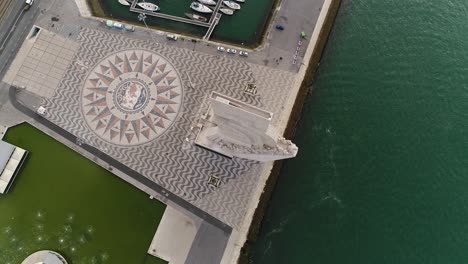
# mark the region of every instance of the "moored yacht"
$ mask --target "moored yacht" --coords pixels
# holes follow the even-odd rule
[[[223,7],[219,9],[220,12],[227,15],[232,15],[234,12],[234,10],[227,8]]]
[[[197,0],[201,3],[207,5],[216,5],[216,2],[213,0]]]
[[[159,9],[159,7],[155,4],[147,2],[140,2],[142,3],[137,3],[138,6],[148,11],[158,11]]]
[[[244,0],[234,0],[237,2],[244,3],[246,1]]]
[[[232,1],[230,1],[226,0],[222,2],[228,7],[235,10],[239,10],[240,9],[240,5],[239,4]]]
[[[191,19],[203,22],[206,22],[207,20],[208,19],[204,17],[193,13],[185,13],[185,15]]]
[[[118,0],[119,3],[125,6],[130,6],[130,3],[128,1],[124,0]]]
[[[200,3],[196,2],[192,2],[190,6],[190,8],[198,12],[203,13],[212,13],[213,11],[208,7]]]

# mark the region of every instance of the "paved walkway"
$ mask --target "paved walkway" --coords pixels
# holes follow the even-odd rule
[[[6,80],[11,82],[15,87],[27,87],[30,91],[40,95],[46,98],[50,98],[54,93],[65,72],[67,66],[78,46],[76,42],[58,35],[53,34],[43,30],[36,38],[31,37],[24,42],[22,50],[19,52],[20,56],[16,58],[16,63],[11,67],[9,72],[6,77]]]
[[[81,15],[81,16],[86,17],[91,17],[91,12],[86,2],[86,0],[75,0],[75,2],[78,8]]]
[[[167,207],[162,218],[152,242],[148,252],[150,254],[165,260],[171,263],[185,263],[186,260],[193,243],[201,224],[200,222],[195,222],[193,219],[170,207]]]

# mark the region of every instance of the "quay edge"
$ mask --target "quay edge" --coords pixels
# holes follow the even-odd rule
[[[323,53],[327,43],[342,1],[340,0],[325,0],[321,13],[312,37],[316,36],[316,40],[310,42],[304,61],[308,61],[299,73],[298,79],[302,79],[290,111],[288,120],[284,130],[284,137],[289,138],[293,138],[296,131],[296,126],[302,115],[302,109],[307,95],[312,91],[311,87]],[[246,239],[240,251],[236,262],[232,263],[245,264],[250,263],[252,244],[257,238],[267,209],[283,165],[284,160],[275,161],[269,172],[269,176],[265,182],[263,191],[257,201],[257,206],[253,215]],[[320,20],[323,14],[323,21]]]

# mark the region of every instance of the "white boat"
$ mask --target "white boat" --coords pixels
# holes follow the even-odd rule
[[[244,0],[234,0],[237,2],[244,3],[246,1]]]
[[[192,2],[190,6],[190,8],[201,13],[211,13],[214,11],[208,7],[200,3],[196,2]]]
[[[186,16],[194,20],[200,21],[203,22],[207,22],[208,19],[200,15],[195,14],[191,13],[185,13]]]
[[[158,11],[159,9],[159,8],[156,4],[145,2],[140,2],[142,3],[137,3],[137,5],[144,9],[148,11]]]
[[[213,0],[197,0],[201,3],[207,5],[216,5],[217,3]]]
[[[240,9],[240,5],[232,1],[228,1],[226,0],[222,2],[228,7],[235,10],[239,10]]]
[[[234,12],[234,10],[227,8],[223,7],[219,9],[220,12],[227,15],[232,15]]]
[[[130,3],[128,1],[124,0],[118,0],[119,3],[125,6],[130,6]]]

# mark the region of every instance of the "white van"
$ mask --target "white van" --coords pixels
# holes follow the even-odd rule
[[[175,41],[179,38],[175,35],[173,34],[167,34],[166,36],[168,40],[172,40]]]

